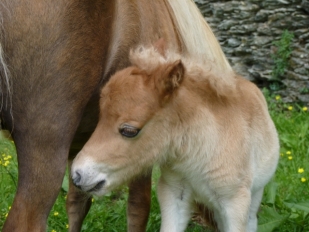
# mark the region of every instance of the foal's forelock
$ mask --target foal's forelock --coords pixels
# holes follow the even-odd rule
[[[171,50],[166,51],[165,55],[160,54],[160,52],[154,47],[152,46],[148,47],[140,46],[134,50],[130,50],[130,55],[129,57],[132,64],[145,71],[149,74],[150,74],[155,70],[162,65],[175,62],[176,61],[182,58],[181,57],[181,56]]]
[[[181,60],[185,69],[185,76],[192,78],[199,81],[207,80],[212,89],[216,91],[218,95],[223,96],[230,96],[235,93],[236,85],[236,80],[235,75],[233,71],[221,70],[216,65],[215,63],[207,59],[199,60],[198,57],[188,57],[182,56],[176,52],[171,49],[167,49],[163,55],[158,51],[156,47],[152,46],[148,47],[141,46],[133,50],[130,51],[130,56],[129,56],[131,63],[147,73],[149,75],[154,74],[158,68],[172,64],[178,60]]]

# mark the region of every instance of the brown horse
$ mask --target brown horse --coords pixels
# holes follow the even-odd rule
[[[47,217],[60,189],[68,158],[72,159],[92,133],[97,123],[98,111],[99,90],[114,72],[129,65],[128,55],[130,48],[138,44],[150,44],[163,36],[169,46],[184,54],[193,54],[201,60],[205,58],[214,61],[223,71],[231,69],[216,39],[196,7],[192,0],[165,0],[159,1],[137,0],[11,0],[0,0],[0,78],[1,118],[6,128],[11,131],[17,147],[19,175],[16,195],[2,232],[45,231]],[[150,200],[149,196],[151,175],[137,179],[130,184],[128,214],[128,231],[144,231],[148,217]],[[89,210],[91,202],[88,196],[77,191],[71,182],[67,200],[67,210],[69,218],[70,231],[79,231],[83,219]]]
[[[225,72],[208,62],[183,57],[171,50],[160,54],[158,47],[140,48],[130,54],[132,66],[118,72],[114,75],[102,90],[100,104],[100,118],[94,133],[73,161],[71,172],[74,183],[83,190],[98,196],[103,195],[148,169],[156,163],[161,167],[161,175],[158,186],[158,196],[161,212],[161,232],[180,232],[185,231],[196,201],[212,209],[220,232],[257,232],[257,214],[263,194],[263,189],[275,172],[279,156],[279,139],[274,125],[268,112],[266,102],[262,93],[255,85],[231,72]]]

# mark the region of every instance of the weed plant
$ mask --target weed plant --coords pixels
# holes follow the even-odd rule
[[[294,34],[288,31],[289,30],[284,30],[281,36],[280,40],[272,42],[276,49],[275,53],[271,56],[274,62],[274,66],[272,72],[272,78],[275,80],[279,80],[279,79],[284,73],[288,66],[289,59],[292,52],[292,48],[291,48],[293,37],[294,39]]]
[[[259,225],[258,232],[309,232],[309,226],[309,147],[308,143],[309,139],[309,115],[307,107],[296,105],[288,105],[283,103],[280,96],[272,96],[265,89],[264,93],[268,102],[270,113],[275,123],[279,134],[281,146],[280,158],[277,170],[275,175],[271,182],[266,186],[264,195],[258,216],[259,218]],[[126,231],[126,205],[128,194],[128,190],[126,186],[100,199],[93,199],[92,207],[83,224],[82,231],[87,232],[119,232]],[[2,227],[13,200],[14,194],[16,190],[17,172],[16,152],[13,141],[0,135],[0,227]],[[65,209],[65,204],[67,189],[67,183],[66,179],[69,174],[66,174],[61,192],[52,209],[48,221],[48,232],[59,232],[68,231],[68,221]],[[159,170],[156,166],[153,173],[152,202],[151,213],[148,224],[147,231],[152,232],[159,231],[160,225],[160,213],[155,191],[157,180],[160,174]],[[199,232],[209,231],[194,222],[190,222],[187,232]]]

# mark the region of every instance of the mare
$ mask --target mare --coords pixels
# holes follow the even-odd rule
[[[202,59],[207,58],[218,64],[224,70],[231,69],[215,37],[192,0],[165,0],[159,1],[133,0],[0,0],[0,100],[1,120],[5,127],[11,132],[16,145],[18,158],[18,185],[13,204],[2,230],[3,232],[46,231],[46,220],[60,190],[68,159],[72,160],[93,131],[98,121],[100,89],[114,72],[130,65],[128,55],[130,49],[140,43],[150,44],[162,37],[166,40],[167,44],[183,54],[194,54]],[[145,230],[150,204],[150,186],[151,174],[133,180],[130,185],[128,209],[128,230],[137,232]],[[71,183],[67,199],[67,209],[71,231],[79,231],[83,219],[87,213],[91,204],[89,195],[79,192]]]
[[[148,48],[140,47],[130,54],[132,66],[118,72],[114,75],[102,90],[100,104],[100,119],[93,134],[73,161],[71,174],[74,182],[83,190],[99,196],[103,195],[133,178],[158,163],[161,169],[161,175],[158,186],[158,196],[162,217],[161,232],[180,232],[185,230],[196,201],[214,211],[214,217],[221,232],[255,232],[257,228],[257,213],[263,194],[263,189],[275,172],[279,155],[279,144],[277,132],[269,114],[264,96],[255,85],[230,71],[224,72],[210,61],[206,62],[190,57],[183,57],[169,48],[165,53],[161,41],[157,46]]]

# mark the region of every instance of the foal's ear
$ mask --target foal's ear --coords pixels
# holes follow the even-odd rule
[[[183,80],[185,70],[182,62],[180,61],[182,60],[178,60],[168,66],[166,70],[166,90],[168,91],[172,91],[178,87],[181,83]]]
[[[163,72],[162,79],[163,83],[164,93],[169,95],[170,94],[180,85],[183,80],[185,72],[185,69],[183,63],[182,64],[181,60],[178,60],[173,63],[169,64]]]

